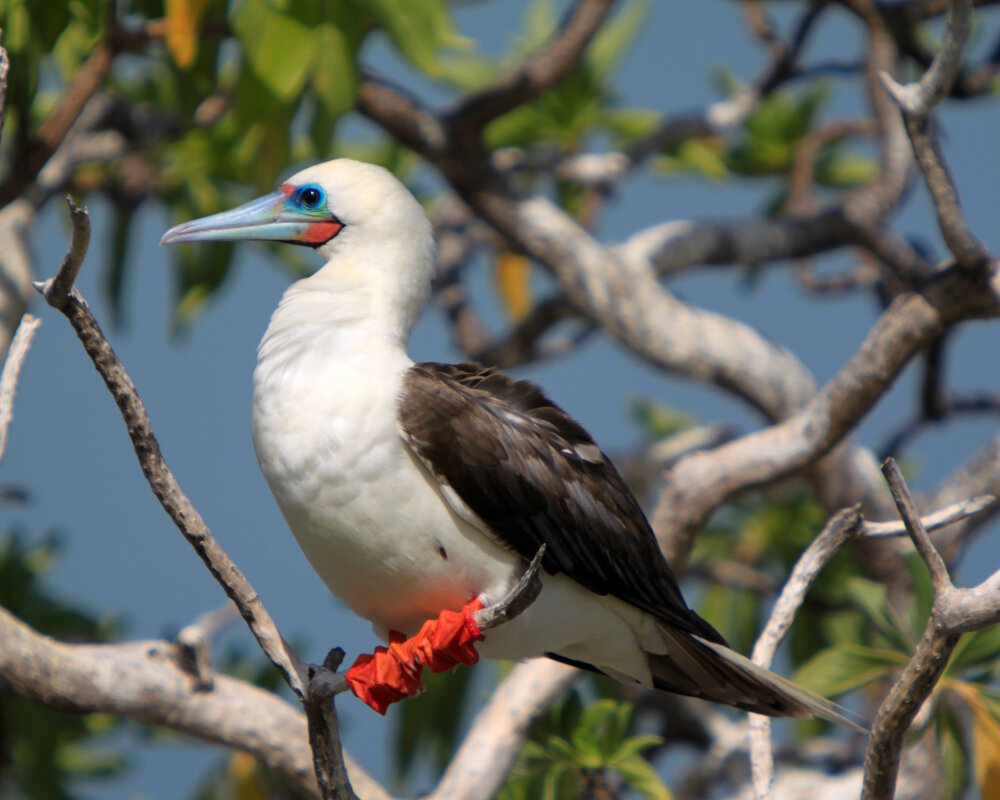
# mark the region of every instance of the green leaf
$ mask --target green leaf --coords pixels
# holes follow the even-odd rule
[[[232,14],[232,26],[243,46],[244,57],[256,76],[278,99],[289,100],[300,92],[306,80],[317,42],[310,27],[290,14],[279,9],[274,0],[244,0]]]
[[[644,430],[647,435],[653,438],[663,438],[690,428],[697,423],[696,419],[687,413],[683,412],[645,396],[635,396],[629,400],[629,410],[632,417]]]
[[[439,774],[447,764],[457,745],[460,725],[469,697],[473,672],[468,669],[460,669],[439,675],[425,674],[426,692],[399,705],[395,715],[395,742],[397,774],[405,778],[418,763],[430,764]]]
[[[945,794],[945,800],[962,800],[969,781],[969,765],[967,755],[969,748],[961,725],[946,704],[942,703],[937,706],[935,728],[942,769]]]
[[[879,176],[879,166],[875,159],[847,152],[839,148],[832,148],[825,151],[817,158],[814,171],[814,180],[816,184],[830,188],[854,188],[869,184]]]
[[[398,50],[415,66],[426,73],[434,75],[438,72],[438,54],[441,46],[459,46],[465,42],[453,26],[448,5],[442,0],[368,0],[364,7],[374,18],[377,24],[389,37]]]
[[[361,30],[347,31],[342,27],[328,23],[322,23],[314,30],[315,46],[315,61],[312,72],[311,85],[326,112],[335,118],[353,107],[357,91],[358,79],[356,59],[362,36]]]
[[[876,628],[885,638],[888,644],[903,653],[912,653],[914,644],[904,625],[888,600],[887,591],[884,585],[858,576],[852,576],[846,581],[847,597],[863,611]]]
[[[834,696],[853,690],[882,677],[894,670],[903,668],[908,661],[907,655],[894,651],[877,649],[855,644],[845,644],[822,651],[799,667],[791,680],[823,696]]]
[[[614,768],[626,781],[630,787],[641,796],[650,800],[672,800],[673,796],[669,788],[665,785],[660,777],[648,762],[640,756],[635,757],[615,764]]]
[[[684,141],[677,146],[674,157],[678,162],[710,179],[717,180],[726,179],[729,175],[729,170],[726,163],[722,140],[692,138]]]
[[[658,112],[651,109],[639,108],[606,108],[599,111],[596,116],[596,122],[602,128],[608,131],[623,142],[627,143],[646,137],[655,130],[662,120],[662,115]]]
[[[649,7],[648,0],[633,0],[611,20],[603,25],[588,48],[585,57],[585,62],[597,76],[604,76],[613,70],[628,51],[637,34],[641,29],[648,15]]]
[[[974,666],[993,667],[1000,656],[1000,625],[994,627],[970,633],[963,636],[952,655],[945,674],[949,676],[955,675],[962,670]]]
[[[619,763],[626,762],[650,748],[662,744],[664,741],[663,737],[653,734],[642,734],[630,737],[624,740],[608,761],[608,766],[614,766]]]

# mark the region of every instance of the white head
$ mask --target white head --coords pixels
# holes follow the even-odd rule
[[[405,341],[426,301],[434,271],[435,251],[431,226],[422,208],[406,187],[384,168],[348,159],[339,159],[306,168],[283,183],[277,191],[232,210],[176,226],[163,235],[161,243],[258,240],[278,241],[314,247],[326,262],[307,282],[310,289],[353,294],[369,313],[380,318]]]

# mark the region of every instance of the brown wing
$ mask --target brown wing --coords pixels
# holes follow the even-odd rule
[[[415,364],[405,376],[399,414],[400,424],[414,450],[443,484],[449,485],[499,540],[529,560],[543,543],[548,546],[541,566],[550,573],[564,573],[594,593],[613,595],[684,631],[724,644],[722,636],[686,606],[675,578],[660,551],[644,513],[618,473],[585,430],[528,381],[515,381],[497,371],[472,364]]]

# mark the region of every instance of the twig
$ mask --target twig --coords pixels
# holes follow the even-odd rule
[[[76,279],[89,247],[90,237],[90,224],[87,210],[76,205],[70,196],[66,196],[73,228],[70,246],[55,276],[42,284],[34,284],[36,289],[42,294],[49,305],[64,312],[74,288]]]
[[[935,596],[931,614],[915,653],[879,708],[868,743],[864,767],[863,800],[892,797],[898,771],[903,738],[925,700],[930,696],[963,632],[984,628],[1000,621],[1000,570],[973,589],[958,589],[954,587],[944,562],[934,546],[919,516],[901,473],[892,459],[887,459],[882,468],[907,531],[930,574]]]
[[[86,303],[74,286],[75,277],[84,258],[89,237],[89,216],[85,209],[79,209],[69,202],[74,224],[73,240],[56,277],[34,285],[50,305],[59,310],[67,317],[119,407],[144,475],[161,505],[239,610],[261,648],[296,694],[305,702],[312,700],[306,668],[284,640],[253,587],[215,539],[194,506],[182,491],[162,455],[147,413],[131,379],[105,337]],[[335,750],[338,766],[332,766],[328,758],[316,759],[317,766],[329,767],[333,772],[316,776],[320,786],[341,787],[340,777],[344,769],[338,740]],[[350,798],[352,793],[339,795]]]
[[[194,677],[196,691],[207,691],[212,689],[214,681],[211,669],[211,639],[219,629],[237,616],[238,611],[234,604],[227,601],[223,606],[199,616],[193,623],[182,628],[174,640],[178,664]]]
[[[322,797],[326,800],[358,800],[349,780],[340,745],[339,726],[333,700],[339,689],[338,684],[329,680],[329,676],[335,676],[344,656],[344,651],[338,647],[328,653],[321,669],[310,668],[306,698],[304,704],[308,725],[309,742],[313,754],[314,768]]]
[[[5,115],[5,108],[7,84],[7,78],[10,64],[7,49],[0,45],[0,132],[2,132]]]
[[[215,676],[212,692],[191,691],[190,675],[176,662],[176,649],[167,641],[141,641],[103,645],[61,643],[43,636],[0,607],[0,672],[5,684],[30,699],[63,712],[109,714],[160,726],[204,741],[246,752],[282,777],[289,787],[306,797],[320,798],[308,744],[306,719],[300,711],[271,692],[222,674]],[[358,765],[347,758],[352,781],[365,800],[388,800],[387,792]]]
[[[35,332],[40,324],[40,320],[26,313],[22,318],[7,353],[0,379],[0,461],[4,455],[9,427],[13,417],[13,408],[19,374]]]
[[[942,529],[973,516],[994,505],[998,499],[992,495],[979,495],[953,504],[920,518],[922,526],[929,532]],[[864,538],[886,538],[902,536],[908,532],[903,521],[893,521],[873,522],[865,520],[862,524],[859,535]]]
[[[948,0],[944,40],[932,63],[919,82],[901,86],[888,75],[882,77],[891,94],[905,113],[924,117],[947,96],[962,66],[962,57],[971,28],[972,0]]]
[[[887,91],[899,107],[917,160],[931,195],[942,234],[950,250],[963,268],[973,272],[983,271],[993,259],[985,247],[969,230],[959,204],[957,193],[935,134],[930,115],[935,106],[948,95],[961,67],[963,53],[971,27],[972,0],[949,0],[944,40],[932,63],[919,82],[901,86],[886,72],[880,76]]]
[[[0,208],[19,196],[27,185],[33,181],[51,155],[55,152],[86,104],[101,86],[113,62],[114,54],[109,46],[102,44],[94,51],[77,71],[71,83],[29,144],[26,155],[19,160],[0,186]]]
[[[809,588],[819,573],[849,537],[857,534],[862,524],[860,507],[856,506],[836,513],[798,560],[772,610],[767,624],[757,640],[752,653],[752,661],[763,667],[769,667],[779,644],[786,635]],[[757,800],[767,800],[771,797],[774,763],[770,733],[770,717],[750,713],[749,717],[749,743],[753,785]]]
[[[457,106],[444,114],[451,126],[464,131],[478,131],[491,121],[518,106],[528,102],[561,80],[579,61],[583,52],[604,21],[616,0],[578,0],[568,14],[558,35],[539,52],[499,79],[492,85],[464,96]]]
[[[907,532],[918,552],[928,568],[936,594],[945,594],[952,586],[946,564],[934,546],[920,517],[901,472],[893,458],[888,458],[881,467]]]
[[[532,723],[566,692],[583,674],[578,670],[547,659],[536,659],[517,666],[493,692],[485,707],[481,710],[448,767],[436,790],[429,796],[427,800],[491,800],[498,792],[521,750]]]

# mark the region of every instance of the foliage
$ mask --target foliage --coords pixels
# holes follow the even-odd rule
[[[78,789],[81,780],[105,780],[121,775],[127,766],[124,758],[109,742],[111,735],[120,728],[121,722],[109,716],[97,714],[69,717],[8,691],[0,683],[0,792],[4,797],[47,798],[66,800],[84,796]],[[36,630],[63,640],[89,642],[108,641],[116,634],[116,625],[109,619],[98,619],[81,610],[78,604],[55,598],[45,584],[45,574],[51,570],[63,546],[54,535],[33,541],[18,533],[7,532],[0,540],[0,606]]]
[[[499,795],[499,800],[567,800],[595,796],[597,788],[624,784],[638,795],[649,800],[670,800],[671,792],[641,753],[663,741],[656,735],[636,733],[633,726],[633,708],[631,704],[606,698],[584,705],[579,692],[575,690],[537,723],[507,783]]]

